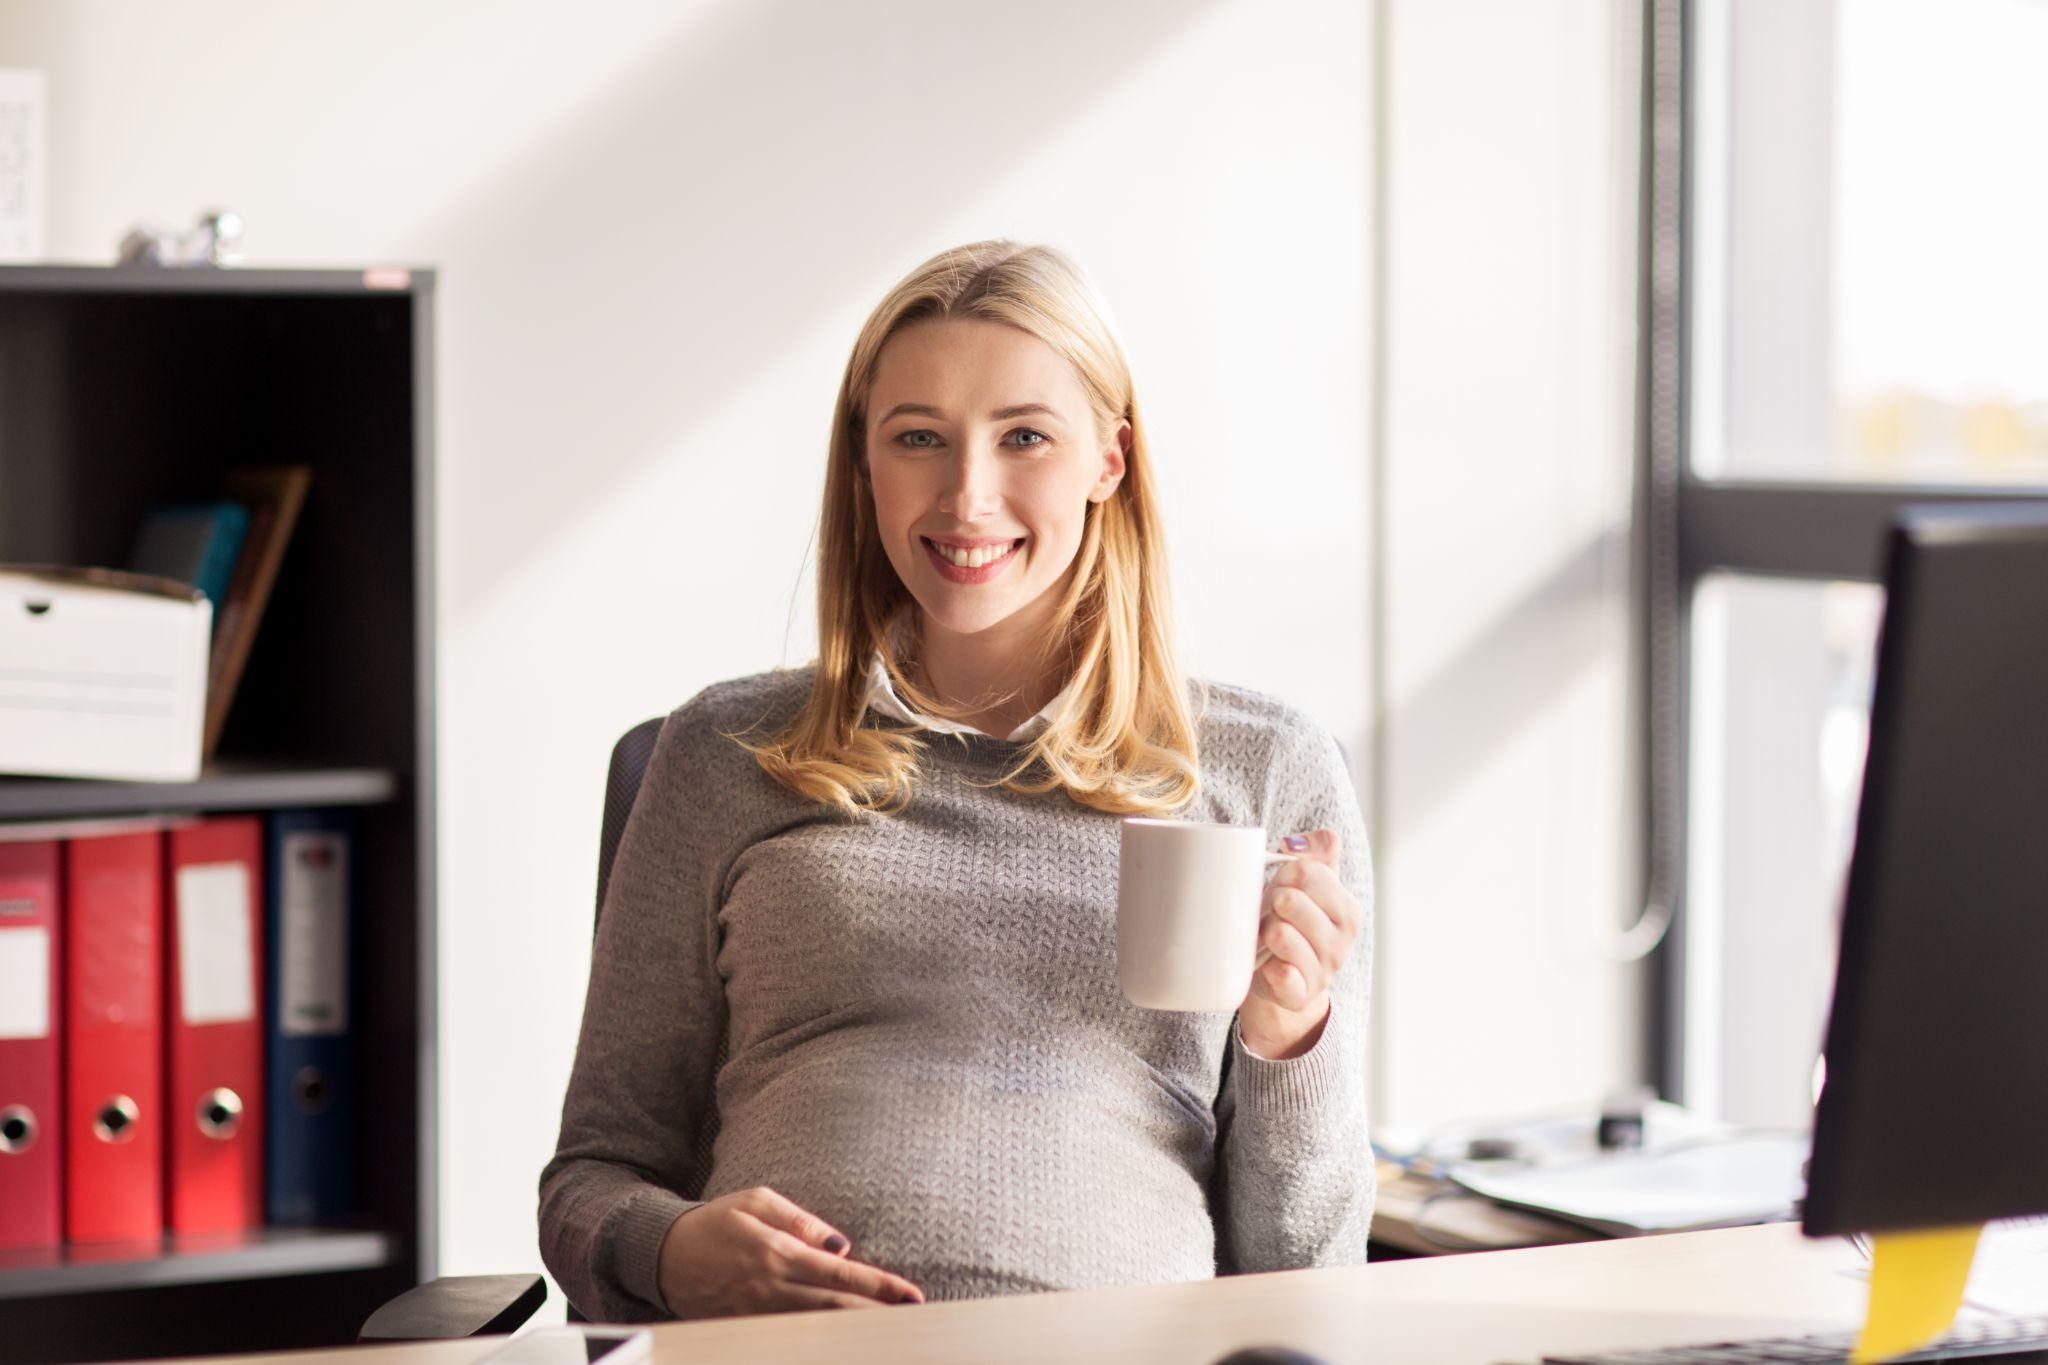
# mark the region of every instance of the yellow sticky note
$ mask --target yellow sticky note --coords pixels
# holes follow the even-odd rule
[[[1875,1235],[1867,1320],[1850,1359],[1853,1365],[1886,1360],[1918,1348],[1942,1334],[1950,1326],[1963,1295],[1982,1226],[1971,1226]]]

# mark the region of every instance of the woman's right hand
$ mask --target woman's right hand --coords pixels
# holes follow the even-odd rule
[[[923,1302],[922,1292],[907,1280],[851,1258],[849,1240],[825,1222],[768,1187],[762,1186],[720,1197],[683,1213],[668,1229],[658,1255],[658,1285],[668,1310],[679,1318],[688,1319],[827,1308],[870,1308],[890,1304]]]

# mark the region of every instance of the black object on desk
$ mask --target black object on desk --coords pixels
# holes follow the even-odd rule
[[[415,1288],[383,1304],[365,1323],[357,1336],[360,1344],[392,1343],[512,1332],[545,1302],[545,1283],[537,1274],[517,1274],[445,1277]]]

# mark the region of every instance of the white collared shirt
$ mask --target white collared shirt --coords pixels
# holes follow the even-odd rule
[[[940,733],[985,734],[973,727],[923,715],[912,710],[900,697],[891,683],[882,653],[878,648],[871,661],[866,705],[887,716]],[[1006,738],[1010,741],[1024,741],[1034,737],[1048,726],[1052,715],[1074,687],[1071,682],[1037,713],[1014,729]]]

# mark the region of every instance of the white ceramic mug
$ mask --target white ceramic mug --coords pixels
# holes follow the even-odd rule
[[[1302,855],[1266,851],[1266,832],[1260,827],[1127,817],[1121,827],[1117,931],[1118,975],[1127,999],[1146,1008],[1188,1011],[1235,1010],[1250,989],[1252,973],[1272,954],[1258,945],[1259,916],[1268,866],[1298,860]]]

